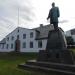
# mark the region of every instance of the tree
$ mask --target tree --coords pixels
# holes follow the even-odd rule
[[[74,41],[72,37],[70,36],[66,36],[67,44],[69,45],[73,45],[74,43]]]

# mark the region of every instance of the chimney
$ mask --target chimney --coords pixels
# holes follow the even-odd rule
[[[40,24],[40,27],[43,27],[43,24]]]

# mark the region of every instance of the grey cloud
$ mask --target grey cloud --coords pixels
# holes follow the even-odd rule
[[[34,10],[32,3],[31,5],[31,0],[0,0],[0,38],[4,37],[4,36],[10,32],[17,27],[18,13],[18,7],[19,9],[19,14],[20,12],[19,17],[20,19],[18,20],[24,20],[21,22],[25,21],[23,22],[28,23],[32,21],[33,21],[33,20],[35,16],[33,9]]]
[[[63,21],[59,21],[59,23],[66,23],[70,21],[68,20],[61,20]]]
[[[24,1],[20,0],[14,0],[8,1],[10,0],[5,0],[6,3],[3,4],[3,1],[1,2],[2,4],[0,7],[0,15],[6,17],[16,18],[18,13],[18,9],[19,7],[20,16],[19,14],[20,18],[23,14],[24,18],[26,16],[25,20],[26,19],[30,21],[31,18],[32,19],[34,19],[30,17],[34,17],[35,16],[33,10],[33,6],[32,6],[30,1],[28,0],[22,0]],[[25,3],[23,5],[22,3],[25,1]],[[3,5],[4,5],[4,6],[3,7]],[[28,17],[28,18],[27,19],[27,17]],[[29,18],[30,18],[30,19],[29,19]]]
[[[8,18],[8,19],[0,16],[0,25],[1,25],[6,28],[9,29],[11,29],[15,27],[15,23],[10,20],[10,18]]]
[[[21,17],[26,20],[31,21],[32,21],[35,15],[33,11],[33,9],[32,4],[30,7],[30,4],[26,2],[25,5],[15,4],[13,6],[14,9],[18,11],[18,7],[19,9],[19,17]],[[27,1],[28,0],[26,0],[26,1]]]

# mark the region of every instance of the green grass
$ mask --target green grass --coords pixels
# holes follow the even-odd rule
[[[0,53],[0,75],[32,75],[31,72],[30,72],[23,70],[22,70],[17,67],[19,63],[20,64],[23,63],[28,60],[31,59],[35,59],[37,56],[37,54],[31,53],[27,54],[25,53],[21,54],[11,53]]]
[[[75,49],[71,49],[73,52],[75,56]]]
[[[48,74],[35,72],[28,71],[21,69],[18,68],[18,64],[25,63],[25,61],[33,59],[36,59],[37,58],[37,54],[35,53],[18,53],[13,52],[9,53],[0,53],[0,75],[46,75]],[[53,73],[55,74],[51,73],[47,75],[60,75],[58,74],[57,74]],[[75,49],[72,50],[75,52]]]

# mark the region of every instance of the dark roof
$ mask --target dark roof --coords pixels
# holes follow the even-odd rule
[[[75,29],[71,29],[73,30],[70,30],[72,35],[75,35]]]
[[[12,33],[17,29],[21,30],[20,29],[20,28],[29,30],[31,29],[20,27],[18,27],[16,28],[6,36],[6,37]]]
[[[5,44],[6,42],[5,37],[4,39],[0,41],[0,44]]]
[[[37,39],[46,39],[48,37],[48,33],[49,31],[54,29],[53,26],[54,25],[49,25],[41,26],[40,24],[40,27],[36,28],[33,29],[36,30],[36,34],[38,33],[40,34],[36,35],[36,40]]]

